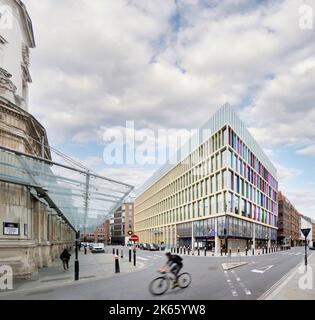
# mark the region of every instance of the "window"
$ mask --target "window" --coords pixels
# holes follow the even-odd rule
[[[198,217],[201,217],[203,214],[202,201],[198,201]]]
[[[237,196],[235,196],[234,210],[236,214],[239,214],[239,197]]]
[[[217,195],[217,206],[216,211],[217,213],[221,213],[222,211],[222,195],[221,193]]]
[[[210,199],[210,214],[216,213],[215,212],[215,205],[214,196],[211,196]]]
[[[242,199],[242,205],[241,210],[242,216],[246,216],[246,200]]]
[[[208,215],[209,214],[208,209],[208,198],[204,199],[204,208],[203,215]]]
[[[221,181],[220,183],[221,174],[219,173],[217,174],[216,175],[216,189],[218,192],[221,188]]]
[[[227,170],[224,170],[222,176],[222,187],[223,189],[227,187],[227,183],[226,185],[227,179]]]

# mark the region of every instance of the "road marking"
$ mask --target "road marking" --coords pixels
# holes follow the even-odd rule
[[[296,256],[301,254],[301,252],[299,252],[295,254]]]
[[[267,266],[256,269],[252,269],[251,272],[258,273],[264,274],[262,273],[264,273],[273,267],[275,265],[269,265],[271,266]]]
[[[229,278],[227,281],[228,283],[232,281],[230,280]]]
[[[237,276],[236,281],[240,282],[238,281],[240,281],[242,280],[238,277]]]
[[[251,295],[251,291],[247,289],[244,290],[246,295]]]
[[[141,257],[138,256],[137,259],[145,261],[149,260],[148,259]]]
[[[154,255],[154,257],[162,258],[162,256],[158,255]]]
[[[236,291],[232,291],[232,295],[234,296],[238,296],[238,293]]]

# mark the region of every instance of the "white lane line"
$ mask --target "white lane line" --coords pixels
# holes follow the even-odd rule
[[[138,256],[137,259],[145,261],[149,260],[148,259],[141,257]]]
[[[301,254],[301,252],[299,252],[295,254],[296,256]]]
[[[246,295],[251,295],[251,291],[247,289],[245,290],[244,290]]]
[[[258,273],[259,273],[263,274],[264,273],[273,267],[275,265],[270,265],[268,266],[267,266],[255,269],[252,269],[251,272]]]
[[[236,281],[240,282],[242,280],[238,277],[237,276]]]
[[[236,291],[232,291],[232,295],[234,296],[238,296],[238,293]]]

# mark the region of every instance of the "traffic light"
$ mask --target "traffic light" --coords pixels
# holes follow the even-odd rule
[[[133,234],[133,231],[131,230],[129,230],[128,233],[129,236]]]

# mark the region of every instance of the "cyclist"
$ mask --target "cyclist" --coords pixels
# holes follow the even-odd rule
[[[159,269],[160,272],[166,272],[167,268],[171,268],[168,270],[175,276],[175,280],[173,284],[173,288],[177,287],[178,285],[177,281],[179,272],[183,267],[183,262],[182,264],[183,259],[178,255],[168,252],[165,254],[167,258],[167,262],[165,266]]]

